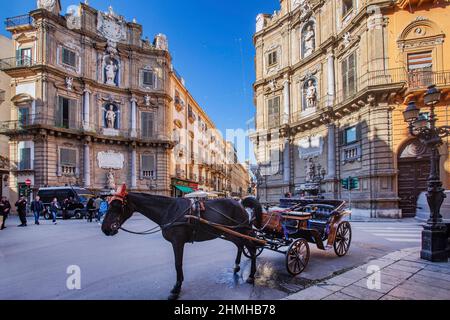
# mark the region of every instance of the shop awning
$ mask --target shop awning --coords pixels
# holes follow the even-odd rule
[[[194,190],[188,187],[184,186],[176,185],[175,187],[180,191],[187,194],[195,192],[194,191]]]

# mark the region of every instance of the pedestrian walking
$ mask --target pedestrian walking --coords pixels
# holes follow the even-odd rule
[[[59,202],[58,201],[55,197],[51,203],[50,208],[50,212],[52,215],[53,220],[53,224],[56,225],[57,223],[56,219],[57,217],[57,213],[60,208]]]
[[[95,202],[96,214],[96,221],[99,222],[100,222],[100,207],[102,200],[100,196],[97,196],[95,199],[94,204]]]
[[[17,227],[26,227],[27,225],[27,217],[26,219],[27,213],[27,201],[25,197],[23,196],[15,203],[21,224]]]
[[[32,202],[30,208],[33,213],[36,225],[40,225],[39,220],[40,216],[44,210],[45,209],[43,204],[39,196],[36,196],[35,200]]]
[[[10,202],[8,201],[7,197],[2,197],[2,199],[0,203],[0,213],[2,216],[3,217],[1,225],[0,230],[4,230],[6,228],[5,224],[10,212],[11,208]]]
[[[101,226],[103,219],[103,218],[106,214],[109,208],[109,203],[105,199],[101,199],[101,200],[99,208],[99,223]]]
[[[67,198],[63,200],[62,205],[62,216],[63,220],[66,220],[68,217],[69,201],[69,199]]]
[[[88,218],[88,222],[91,223],[92,223],[93,219],[93,215],[94,216],[96,211],[94,199],[92,198],[90,198],[87,204]]]

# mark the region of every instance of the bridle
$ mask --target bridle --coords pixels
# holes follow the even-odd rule
[[[114,201],[118,201],[121,203],[122,211],[120,215],[115,219],[114,220],[110,226],[110,229],[114,232],[118,232],[116,231],[121,230],[128,233],[138,235],[149,235],[157,233],[161,231],[161,230],[160,226],[157,226],[151,229],[141,232],[136,232],[128,230],[122,227],[121,222],[121,218],[124,214],[125,212],[125,208],[127,205],[127,195],[123,196],[115,195],[110,199],[109,204],[110,204]]]

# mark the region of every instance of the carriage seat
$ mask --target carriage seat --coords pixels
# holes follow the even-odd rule
[[[310,204],[303,209],[311,214],[311,218],[308,222],[308,228],[313,229],[319,231],[323,235],[325,234],[329,223],[331,218],[336,214],[334,206],[323,204]]]

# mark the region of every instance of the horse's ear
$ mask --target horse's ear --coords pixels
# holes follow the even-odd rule
[[[127,189],[126,184],[124,184],[118,188],[116,193],[116,197],[117,196],[124,198],[127,194]]]

